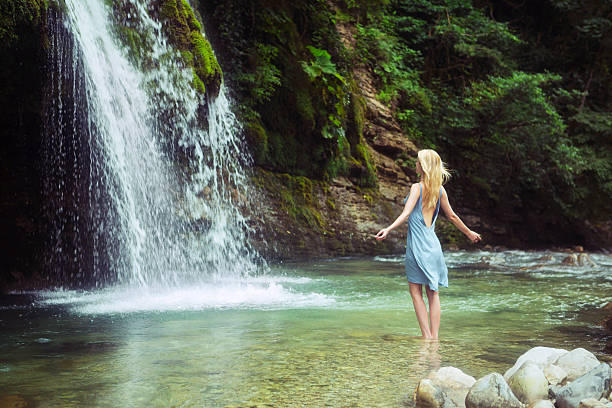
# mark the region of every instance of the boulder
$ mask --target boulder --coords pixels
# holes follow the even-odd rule
[[[559,366],[552,364],[550,364],[543,369],[543,372],[548,381],[550,385],[556,385],[563,384],[567,376],[567,372]]]
[[[452,400],[452,403],[458,407],[465,407],[465,399],[469,389],[473,386],[476,381],[475,378],[466,374],[459,369],[454,367],[443,367],[438,370],[430,374],[429,377],[435,386],[441,389],[446,398]]]
[[[527,408],[555,408],[553,403],[549,400],[539,400],[537,401],[536,401],[527,406]]]
[[[531,361],[538,365],[541,369],[552,363],[560,357],[568,352],[563,349],[544,347],[534,347],[519,357],[513,367],[506,371],[504,377],[507,381],[514,373],[517,370],[527,361]]]
[[[599,399],[609,394],[610,386],[611,370],[609,365],[605,363],[601,363],[590,371],[574,381],[562,387],[550,386],[550,393],[556,400],[556,408],[578,408],[581,401],[590,398]]]
[[[465,401],[466,408],[521,408],[524,406],[515,396],[501,374],[497,373],[492,373],[480,379],[472,386],[467,395]]]
[[[596,357],[590,352],[582,348],[577,348],[561,356],[553,363],[567,372],[567,381],[572,381],[580,377],[592,369],[600,364]]]
[[[531,361],[526,361],[508,380],[508,384],[517,398],[524,404],[529,404],[533,402],[547,398],[548,394],[548,381],[541,368],[535,363]]]
[[[445,400],[443,393],[438,387],[434,385],[430,379],[422,379],[417,386],[414,394],[414,398],[416,407],[421,408],[441,408],[444,406]]]

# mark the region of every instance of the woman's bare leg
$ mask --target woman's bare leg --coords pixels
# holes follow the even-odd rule
[[[426,287],[426,291],[428,299],[429,308],[430,330],[433,339],[438,339],[440,322],[441,312],[441,308],[440,304],[439,293],[436,291],[431,290],[427,285]]]
[[[424,338],[428,339],[432,338],[432,333],[431,333],[428,320],[427,309],[424,302],[422,294],[422,285],[420,284],[409,283],[410,287],[410,293],[413,303],[414,307],[423,337]]]

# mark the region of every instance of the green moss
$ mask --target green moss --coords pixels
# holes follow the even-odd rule
[[[193,76],[193,81],[192,83],[195,89],[202,94],[205,94],[206,92],[205,84],[204,83],[197,74],[195,70],[194,69]]]
[[[189,26],[191,30],[203,31],[202,30],[202,28],[201,24],[197,19],[192,9],[187,0],[181,0],[182,2],[183,11],[183,15]]]
[[[40,26],[44,19],[47,3],[43,0],[0,0],[0,45],[8,46],[16,42],[19,38],[19,32],[21,27],[33,27]]]
[[[302,176],[293,176],[286,173],[281,174],[273,173],[261,169],[257,171],[263,176],[255,178],[254,183],[267,190],[269,198],[279,198],[278,206],[294,221],[306,227],[313,228],[320,232],[327,233],[326,228],[326,224],[321,214],[318,202],[315,195],[323,191],[328,191],[326,184],[322,182],[313,180]],[[328,198],[327,205],[335,208],[335,203]]]
[[[187,64],[192,65],[195,71],[193,85],[198,91],[204,93],[206,89],[213,94],[217,93],[222,81],[222,72],[211,46],[201,33],[202,27],[191,8],[186,0],[159,0],[158,7],[164,31],[168,36],[170,43],[176,47],[182,54]]]
[[[200,31],[193,30],[190,34],[191,50],[194,56],[194,67],[197,74],[206,84],[217,84],[215,90],[218,90],[218,85],[220,85],[222,76],[221,69],[211,47],[210,43],[204,38]]]

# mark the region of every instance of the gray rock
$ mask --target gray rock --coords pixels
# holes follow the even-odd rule
[[[538,400],[546,399],[548,395],[548,381],[543,372],[538,365],[531,361],[526,361],[508,380],[508,384],[517,398],[524,404],[529,404]]]
[[[480,379],[472,386],[467,395],[465,402],[466,408],[521,408],[524,406],[515,396],[501,374],[497,373],[492,373]]]
[[[551,386],[549,389],[555,400],[557,408],[578,408],[581,401],[590,398],[598,399],[610,392],[610,386],[611,370],[608,364],[602,363],[581,377],[570,383],[562,387]]]
[[[471,387],[476,382],[475,378],[466,374],[459,369],[454,367],[444,367],[430,374],[428,378],[432,380],[433,384],[440,388],[444,394],[446,399],[452,400],[453,404],[461,408],[465,407],[465,399],[468,392]]]
[[[527,408],[555,408],[553,403],[549,400],[539,400],[537,401],[536,401],[527,406]]]
[[[534,347],[519,357],[513,367],[506,371],[504,377],[507,381],[512,375],[517,370],[527,361],[531,361],[537,364],[541,369],[552,363],[561,356],[568,353],[567,350],[547,347]]]
[[[550,364],[543,369],[543,372],[548,381],[550,385],[554,385],[563,384],[567,376],[567,372],[558,366],[553,364]]]
[[[567,381],[573,381],[590,371],[592,369],[600,364],[596,357],[590,352],[582,348],[577,348],[559,357],[554,363],[556,365],[563,369],[567,372]]]

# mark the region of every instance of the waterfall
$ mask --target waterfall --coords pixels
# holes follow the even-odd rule
[[[143,0],[121,0],[129,10],[126,21],[118,21],[108,0],[65,0],[61,12],[49,9],[50,52],[48,59],[48,86],[43,143],[47,224],[49,231],[47,262],[49,280],[83,287],[116,284],[140,287],[167,287],[253,276],[263,269],[265,262],[250,245],[248,237],[253,232],[247,218],[253,193],[249,187],[247,171],[249,157],[239,136],[241,132],[223,86],[216,98],[203,102],[190,85],[193,75],[175,50],[167,44],[159,22],[151,16],[150,5]],[[130,56],[131,50],[120,42],[118,26],[137,30],[143,40],[137,58]],[[202,115],[202,106],[207,106],[207,115]]]

